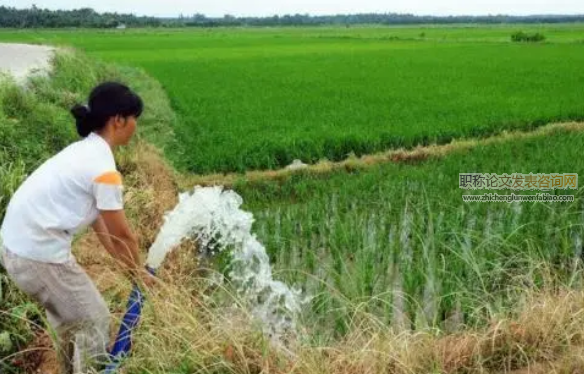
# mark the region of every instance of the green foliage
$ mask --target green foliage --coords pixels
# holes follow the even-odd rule
[[[108,13],[100,13],[88,8],[73,10],[56,10],[42,9],[33,5],[30,9],[19,9],[11,7],[0,6],[0,27],[19,28],[35,28],[84,27],[107,28],[116,27],[120,25],[139,26],[159,26],[162,22],[161,20],[153,17],[139,17],[130,14]]]
[[[32,336],[32,332],[29,325],[26,321],[30,318],[38,318],[38,313],[33,312],[29,314],[30,308],[26,308],[26,315],[19,315],[25,319],[19,319],[16,313],[23,308],[30,305],[25,296],[15,288],[6,274],[4,269],[0,264],[0,357],[4,357],[25,347],[25,345]],[[25,167],[22,162],[12,163],[6,162],[6,157],[3,152],[0,152],[0,223],[3,217],[9,198],[21,183],[25,177]],[[6,364],[0,362],[0,370],[7,368]],[[0,119],[0,125],[4,122]]]
[[[5,210],[9,201],[9,197],[15,192],[18,187],[26,177],[25,166],[22,162],[10,163],[3,161],[4,157],[0,156],[0,222],[3,217]]]
[[[0,357],[7,357],[12,354],[23,350],[34,336],[34,325],[43,326],[42,316],[35,304],[31,303],[27,297],[15,287],[7,275],[4,268],[0,265],[0,353]],[[13,372],[9,361],[0,360],[0,371],[8,373]]]
[[[0,106],[4,115],[0,119],[0,150],[4,154],[3,158],[5,162],[11,163],[16,162],[22,162],[29,168],[33,168],[55,151],[60,149],[73,139],[70,121],[65,112],[56,106],[40,101],[34,93],[23,89],[14,84],[6,83],[4,88],[0,94]]]
[[[529,34],[522,31],[519,31],[512,34],[511,39],[514,42],[541,42],[545,40],[546,39],[544,35],[539,33]]]
[[[575,203],[464,203],[460,195],[490,192],[524,194],[542,191],[467,191],[459,188],[459,173],[584,173],[584,163],[578,155],[584,141],[583,133],[559,132],[553,135],[481,146],[470,151],[460,150],[444,158],[433,159],[417,164],[385,164],[352,173],[341,171],[321,177],[306,173],[286,181],[242,182],[234,189],[244,197],[244,209],[253,211],[256,219],[254,229],[260,241],[266,245],[276,273],[290,284],[300,285],[311,295],[315,295],[307,321],[320,331],[335,330],[341,334],[353,319],[354,305],[388,323],[393,321],[397,309],[405,313],[411,327],[437,326],[446,327],[445,317],[452,314],[459,304],[467,324],[481,324],[514,303],[514,296],[525,287],[536,288],[545,285],[545,271],[552,269],[554,276],[567,284],[580,266],[578,262],[584,233],[582,222],[584,203],[581,191],[557,190],[549,193],[577,195]]]

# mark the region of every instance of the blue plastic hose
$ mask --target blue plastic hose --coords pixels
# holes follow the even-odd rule
[[[132,334],[139,322],[144,302],[144,297],[138,285],[134,284],[133,288],[128,300],[126,312],[123,318],[114,344],[110,352],[110,364],[105,368],[104,374],[113,374],[119,367],[124,359],[129,356],[132,346]],[[155,270],[151,268],[147,267],[147,270],[153,275],[155,274]]]

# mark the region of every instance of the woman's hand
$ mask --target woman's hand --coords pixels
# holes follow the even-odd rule
[[[159,281],[156,277],[146,270],[142,271],[141,271],[139,275],[137,280],[139,284],[141,284],[146,290],[151,289],[155,287]]]

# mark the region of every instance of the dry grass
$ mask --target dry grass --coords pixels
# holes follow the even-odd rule
[[[545,136],[557,132],[572,132],[584,130],[584,123],[575,122],[546,125],[533,131],[525,132],[521,131],[503,132],[498,135],[486,138],[454,140],[450,143],[442,145],[420,146],[410,150],[400,149],[359,157],[352,157],[340,162],[333,162],[325,160],[298,170],[291,170],[287,169],[260,171],[251,171],[244,174],[233,173],[227,174],[197,175],[188,175],[180,176],[179,182],[181,187],[188,188],[197,185],[205,186],[220,185],[228,187],[232,186],[239,181],[245,181],[250,182],[266,180],[285,180],[296,173],[309,173],[317,175],[327,174],[337,171],[349,171],[365,169],[374,165],[391,162],[396,163],[418,163],[430,158],[442,158],[454,152],[463,152],[479,146],[508,142],[514,140],[526,139]]]
[[[389,326],[357,324],[345,338],[329,345],[299,344],[291,348],[293,355],[277,350],[263,339],[244,310],[221,308],[192,296],[193,290],[181,285],[167,283],[150,296],[149,306],[144,314],[143,324],[139,331],[134,355],[126,365],[128,372],[176,372],[177,368],[184,368],[184,373],[287,373],[292,374],[433,373],[584,373],[584,361],[579,354],[584,350],[581,327],[584,322],[584,291],[570,291],[527,294],[514,312],[516,317],[496,319],[489,328],[471,329],[457,334],[441,336],[430,331],[394,333]]]
[[[155,290],[149,294],[141,325],[137,331],[133,357],[126,363],[124,372],[177,373],[220,373],[255,374],[263,373],[286,374],[438,373],[563,373],[584,373],[584,346],[582,326],[584,322],[584,291],[563,290],[554,292],[527,293],[513,312],[514,317],[502,317],[493,321],[489,328],[468,330],[455,334],[442,336],[432,331],[394,333],[388,325],[357,323],[344,339],[325,345],[301,343],[291,347],[292,355],[273,347],[261,335],[244,308],[220,307],[203,296],[208,290],[200,278],[197,289],[174,278],[163,278],[164,282]],[[221,288],[218,292],[238,304],[236,297]],[[54,366],[54,355],[45,353],[45,361]],[[49,366],[41,366],[42,373],[57,373]],[[108,292],[108,285],[96,278],[101,290]],[[39,350],[46,351],[46,346],[39,346]]]

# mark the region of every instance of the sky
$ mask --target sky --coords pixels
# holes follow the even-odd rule
[[[168,16],[188,15],[200,13],[210,16],[221,16],[228,14],[239,16],[267,16],[299,13],[316,15],[331,14],[364,13],[409,13],[419,15],[483,15],[496,14],[519,15],[548,14],[584,14],[584,0],[32,0],[0,0],[0,5],[22,8],[30,7],[34,3],[37,7],[53,9],[70,9],[89,7],[101,12],[106,11],[114,11],[122,13],[132,13],[137,15]]]

